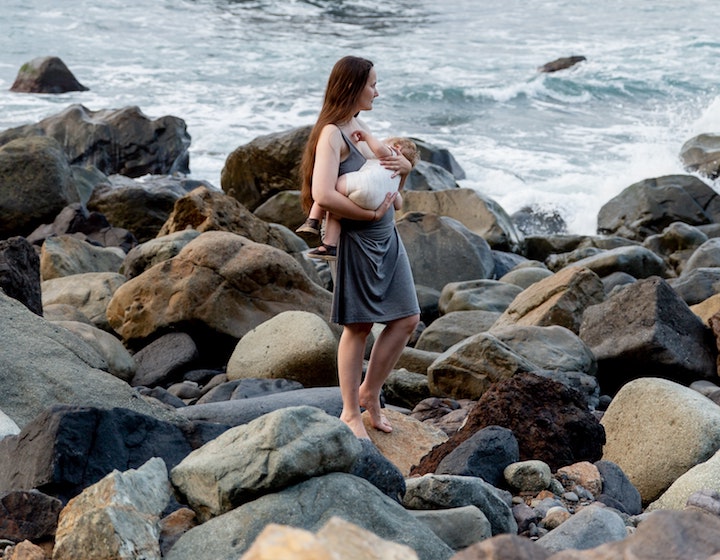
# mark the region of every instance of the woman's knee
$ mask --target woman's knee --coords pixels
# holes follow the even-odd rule
[[[420,318],[419,314],[407,317],[396,320],[395,324],[398,329],[401,329],[409,335],[413,334],[419,323]]]

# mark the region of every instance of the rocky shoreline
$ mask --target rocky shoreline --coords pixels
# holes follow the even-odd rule
[[[358,441],[338,418],[341,405],[336,372],[337,326],[328,322],[333,278],[329,267],[307,258],[308,245],[292,232],[302,222],[296,172],[308,127],[261,137],[229,154],[219,187],[187,178],[189,136],[177,116],[151,120],[137,108],[93,112],[74,106],[41,122],[0,133],[0,382],[0,559],[80,558],[257,559],[297,558],[510,559],[710,558],[720,553],[720,393],[717,366],[720,317],[720,198],[707,183],[718,176],[716,139],[707,134],[689,141],[682,155],[690,174],[651,178],[629,186],[598,212],[598,236],[567,234],[561,218],[528,209],[510,216],[492,200],[457,184],[463,172],[451,154],[419,140],[423,159],[412,174],[397,225],[411,259],[423,320],[384,388],[385,409],[395,428],[391,435],[371,430],[371,441]]]

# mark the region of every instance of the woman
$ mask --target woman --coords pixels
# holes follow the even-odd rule
[[[380,390],[419,322],[419,307],[407,255],[395,227],[394,206],[402,203],[400,192],[390,193],[376,210],[363,209],[336,190],[335,186],[339,175],[359,169],[367,158],[375,157],[366,142],[352,141],[354,131],[361,130],[370,135],[369,129],[357,118],[358,112],[372,110],[373,101],[378,96],[376,72],[371,61],[347,55],[336,63],[329,77],[321,112],[308,140],[301,167],[303,208],[308,212],[314,199],[323,209],[342,218],[342,231],[337,250],[337,270],[333,300],[332,321],[343,325],[338,351],[338,371],[343,407],[340,417],[359,438],[369,438],[361,417],[361,407],[367,409],[373,428],[389,433],[393,430],[381,410]],[[364,381],[362,375],[364,352],[367,338],[375,322],[386,323],[385,327],[373,346]],[[408,175],[412,164],[401,154],[394,154],[380,160],[384,167],[402,175]]]

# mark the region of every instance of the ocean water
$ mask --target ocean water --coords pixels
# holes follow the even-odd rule
[[[190,165],[192,176],[220,186],[220,172],[229,153],[258,136],[314,123],[328,74],[335,61],[346,54],[365,56],[375,63],[380,94],[372,112],[361,115],[378,136],[411,135],[450,150],[467,174],[459,184],[489,195],[511,214],[527,204],[561,213],[572,233],[595,234],[597,212],[604,203],[637,180],[683,172],[678,155],[683,142],[702,132],[720,132],[720,42],[713,3],[708,0],[606,0],[601,3],[588,0],[446,0],[381,1],[367,0],[3,0],[0,10],[0,130],[37,121],[77,102],[94,111],[136,105],[151,119],[169,114],[185,119],[191,136]],[[48,55],[59,56],[90,91],[55,95],[19,94],[8,92],[23,62]],[[584,55],[587,60],[570,69],[547,75],[536,70],[546,62],[570,55]]]

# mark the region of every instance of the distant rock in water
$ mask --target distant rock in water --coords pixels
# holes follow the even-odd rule
[[[571,56],[569,57],[563,57],[547,63],[537,69],[540,72],[550,73],[569,68],[587,59],[583,56]]]
[[[510,216],[513,222],[523,235],[543,235],[566,234],[568,233],[566,222],[560,213],[555,209],[544,209],[532,206],[525,206]]]
[[[27,63],[23,64],[19,71],[15,81],[9,91],[29,93],[45,93],[56,94],[74,91],[85,91],[89,89],[79,82],[61,59],[57,57],[47,56],[49,57],[38,57]]]

